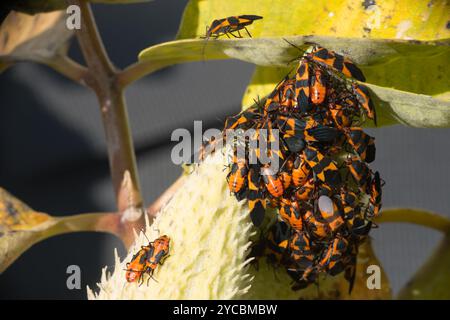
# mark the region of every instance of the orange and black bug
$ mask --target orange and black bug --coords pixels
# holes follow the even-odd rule
[[[262,176],[267,190],[273,197],[277,198],[282,196],[284,190],[282,181],[281,181],[280,177],[278,177],[276,173],[271,172],[271,170],[268,165],[266,165],[261,168],[261,174]]]
[[[251,108],[244,111],[242,112],[237,115],[228,117],[226,120],[225,125],[225,133],[227,129],[247,128],[252,127],[261,116],[260,113],[257,112],[256,108]]]
[[[355,83],[353,83],[352,86],[353,93],[355,96],[361,108],[363,108],[368,118],[373,120],[375,125],[377,125],[377,122],[375,108],[371,99],[370,100],[370,95],[369,91],[367,87],[363,85]]]
[[[314,61],[326,67],[330,67],[336,71],[342,73],[347,77],[351,77],[364,82],[365,78],[361,70],[349,59],[333,51],[328,50],[322,47],[314,46],[311,52],[308,56]]]
[[[313,210],[309,210],[305,210],[303,213],[303,219],[304,225],[308,231],[310,235],[314,236],[316,239],[321,240],[328,238],[331,234],[331,231],[329,225],[324,221],[318,219],[315,215]]]
[[[131,262],[127,263],[126,276],[126,280],[129,282],[133,282],[137,280],[141,285],[143,282],[143,274],[146,273],[151,276],[158,265],[163,263],[163,259],[168,255],[170,238],[165,235],[160,237],[146,246],[142,246],[140,250],[133,256]]]
[[[321,181],[333,188],[338,188],[341,183],[341,177],[337,166],[335,162],[330,158],[321,153],[318,149],[308,146],[304,151],[305,159],[308,164],[311,168],[317,178]]]
[[[248,168],[247,163],[245,159],[240,159],[235,155],[233,158],[233,162],[231,166],[231,169],[227,177],[227,180],[230,191],[234,193],[238,193],[242,190],[245,185],[247,181]],[[240,200],[242,199],[237,199]]]
[[[329,113],[335,124],[337,128],[342,129],[346,127],[348,127],[352,124],[352,120],[348,111],[348,109],[338,104],[330,104],[329,111]]]
[[[327,90],[326,81],[323,71],[319,68],[315,68],[311,76],[310,83],[310,97],[311,103],[318,105],[324,102]]]
[[[265,214],[266,202],[261,185],[261,178],[259,170],[252,166],[251,166],[249,170],[248,177],[248,190],[247,197],[251,220],[255,226],[259,226],[262,224]]]
[[[306,113],[311,111],[312,107],[309,100],[310,96],[310,81],[309,62],[304,59],[300,59],[295,75],[295,95],[297,98],[297,106],[298,110],[302,113]]]
[[[158,265],[162,265],[164,258],[168,256],[169,250],[170,238],[166,235],[164,235],[156,239],[155,239],[148,253],[148,257],[146,265],[147,269],[147,273],[151,276]]]
[[[304,138],[305,122],[302,120],[295,117],[280,115],[273,123],[278,126],[279,129],[282,134],[282,138],[287,147],[289,151],[294,153],[302,151],[306,145]]]
[[[141,285],[143,281],[143,274],[148,270],[146,265],[148,258],[148,254],[150,250],[152,244],[151,243],[147,246],[142,246],[140,250],[133,256],[130,262],[126,264],[126,273],[125,277],[128,282],[133,282],[137,280]]]
[[[262,233],[260,241],[253,245],[251,249],[250,256],[258,258],[265,256],[270,264],[274,266],[290,264],[289,258],[289,243],[292,229],[289,226],[289,225],[282,221],[276,221],[269,229],[266,233]]]
[[[374,142],[375,140],[374,138],[366,134],[361,128],[357,127],[352,127],[350,128],[346,128],[343,130],[348,142],[364,162],[370,163],[375,160],[375,155],[376,151]]]
[[[303,158],[301,154],[299,154],[296,159],[294,163],[294,166],[292,170],[292,182],[296,187],[303,186],[309,178],[310,170],[310,169],[306,162]]]
[[[251,24],[256,20],[262,19],[263,17],[255,15],[241,15],[239,16],[231,16],[226,18],[214,20],[209,27],[206,27],[206,34],[204,38],[208,39],[212,37],[217,38],[225,34],[229,39],[229,34],[235,37],[242,38],[242,35],[240,34],[240,30],[245,29],[249,37],[251,37],[250,31],[245,27]],[[232,33],[237,31],[238,36]]]
[[[304,184],[295,189],[295,193],[294,194],[297,200],[301,201],[305,201],[309,200],[312,196],[316,188],[316,186],[313,178],[307,180]]]
[[[346,164],[351,174],[362,192],[365,193],[367,192],[367,187],[371,180],[371,172],[369,168],[366,163],[357,158],[357,157],[354,156],[349,159],[346,160]]]
[[[285,198],[281,198],[280,205],[279,213],[282,219],[288,223],[293,229],[298,231],[302,230],[302,224],[303,226],[302,219],[299,204],[296,200],[293,200]]]
[[[344,271],[343,255],[347,252],[348,242],[345,238],[338,236],[331,241],[328,245],[321,258],[319,262],[320,267],[327,271],[327,273],[333,276],[338,274]]]
[[[276,111],[286,112],[293,111],[296,106],[295,83],[295,79],[290,79],[286,77],[279,83],[267,98],[264,105],[264,112],[267,114]]]
[[[337,137],[339,132],[336,128],[328,126],[323,125],[313,118],[308,118],[306,122],[305,127],[303,132],[305,140],[309,142],[328,142],[333,141]]]
[[[370,217],[377,217],[379,214],[380,209],[381,211],[381,204],[382,190],[381,179],[379,174],[378,171],[376,171],[370,185],[370,196],[367,214]]]
[[[312,249],[312,245],[310,240],[306,232],[302,231],[298,231],[294,233],[294,234],[290,243],[291,256],[295,264],[295,268],[288,268],[287,270],[289,275],[294,279],[295,283],[292,288],[294,290],[298,290],[304,288],[315,280],[318,271],[314,264],[315,260],[315,254]]]
[[[329,197],[325,195],[319,197],[317,205],[320,212],[323,220],[327,222],[332,232],[337,232],[340,227],[344,225],[344,220],[342,216],[342,211],[337,203]]]

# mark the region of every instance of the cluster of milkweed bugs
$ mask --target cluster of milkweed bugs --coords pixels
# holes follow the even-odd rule
[[[325,273],[333,276],[343,272],[352,289],[358,246],[367,238],[372,225],[372,219],[380,214],[382,180],[378,172],[373,173],[368,164],[375,160],[375,139],[363,131],[360,126],[367,118],[376,122],[375,110],[367,88],[355,80],[366,81],[363,73],[350,59],[330,50],[314,45],[299,58],[295,74],[286,76],[263,101],[235,116],[228,117],[225,124],[224,137],[228,136],[229,130],[253,130],[243,140],[245,151],[240,154],[235,145],[227,178],[229,189],[239,200],[247,199],[252,221],[257,227],[262,225],[267,205],[277,209],[278,221],[263,236],[252,252],[255,257],[265,256],[275,265],[282,265],[293,279],[293,289],[301,289],[317,281],[319,273]],[[266,142],[277,140],[277,147],[267,151],[251,141],[263,137]],[[270,164],[262,161],[262,155],[281,163],[276,172],[270,169]]]
[[[169,251],[170,237],[164,235],[151,242],[149,241],[148,245],[140,247],[142,248],[133,256],[131,260],[126,266],[126,272],[125,277],[128,282],[133,282],[137,281],[141,285],[144,281],[144,273],[149,275],[148,281],[151,279],[154,272],[158,265],[162,265],[164,260],[168,255]]]

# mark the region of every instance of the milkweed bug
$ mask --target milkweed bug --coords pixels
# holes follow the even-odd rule
[[[280,205],[279,213],[282,219],[288,223],[293,229],[298,231],[302,230],[302,226],[303,224],[299,205],[297,201],[288,199],[286,198],[281,198]]]
[[[306,201],[310,199],[316,188],[316,186],[313,178],[307,180],[304,184],[295,189],[295,196],[297,200],[302,201]]]
[[[259,226],[262,224],[265,214],[266,205],[266,201],[263,195],[263,192],[261,188],[261,178],[260,173],[255,167],[250,167],[248,175],[248,192],[247,197],[250,215],[252,221],[255,226]]]
[[[164,258],[168,256],[169,250],[170,239],[167,235],[163,235],[155,240],[148,253],[147,268],[152,270],[148,272],[151,276],[158,265],[162,265]]]
[[[324,195],[319,197],[317,206],[322,217],[328,224],[332,232],[337,232],[340,227],[345,223],[342,217],[342,213],[336,202],[329,197]]]
[[[367,187],[371,180],[371,172],[369,168],[366,163],[358,159],[358,158],[354,156],[346,160],[346,164],[351,174],[362,192],[365,193],[367,192]]]
[[[306,113],[311,111],[312,107],[309,101],[310,95],[310,80],[309,65],[308,61],[304,60],[305,59],[300,59],[295,75],[295,95],[297,98],[297,107],[301,113]]]
[[[377,125],[376,113],[375,108],[371,99],[370,100],[370,95],[369,91],[367,87],[361,84],[353,83],[352,86],[353,93],[357,99],[358,103],[363,109],[366,113],[368,118],[373,120],[375,125]]]
[[[331,275],[334,276],[338,274],[344,270],[344,266],[342,257],[347,252],[348,242],[345,238],[338,236],[331,241],[327,247],[322,257],[319,262],[319,265],[324,269]]]
[[[245,29],[250,38],[251,35],[246,27],[251,24],[256,20],[262,19],[263,17],[255,15],[242,15],[238,16],[231,16],[226,18],[214,20],[209,27],[206,27],[206,34],[204,38],[208,39],[211,37],[217,38],[225,34],[229,39],[229,34],[233,35],[232,36],[241,38],[240,30]],[[233,34],[234,31],[238,32],[238,36]]]
[[[327,238],[331,235],[331,231],[329,226],[326,222],[318,220],[316,217],[313,210],[312,209],[310,210],[306,210],[303,214],[303,218],[304,224],[306,228],[309,232],[309,234],[313,236],[319,240],[322,240]]]
[[[146,265],[148,257],[148,253],[151,247],[151,243],[147,246],[142,246],[140,250],[133,256],[130,262],[126,264],[126,280],[129,282],[133,282],[137,280],[141,284],[143,281],[143,274],[148,270]]]
[[[282,181],[281,180],[277,175],[272,172],[271,172],[270,168],[267,165],[261,168],[261,174],[263,178],[267,190],[274,198],[281,197],[281,194],[282,196],[284,190]]]
[[[353,127],[349,128],[342,129],[346,137],[348,142],[360,157],[362,161],[366,161],[368,163],[372,163],[375,159],[375,155],[376,151],[374,142],[374,138],[366,134],[361,128],[357,127]]]
[[[126,268],[126,280],[129,282],[133,282],[137,280],[141,285],[143,282],[143,277],[144,273],[150,274],[150,278],[157,266],[162,264],[164,258],[168,255],[169,251],[169,247],[170,239],[168,236],[164,235],[151,242],[146,246],[142,246],[140,250],[133,256],[131,262],[127,263]]]
[[[233,162],[231,166],[231,169],[227,177],[228,185],[231,192],[235,193],[239,193],[245,185],[247,181],[248,167],[245,159],[237,159],[237,157],[235,154]]]
[[[317,178],[328,185],[333,188],[337,188],[341,183],[341,177],[337,166],[335,162],[330,158],[321,153],[319,150],[310,146],[304,149],[304,153],[306,161],[313,171]]]
[[[352,120],[349,113],[347,108],[345,108],[341,105],[332,103],[329,107],[329,111],[330,115],[334,122],[337,128],[342,129],[351,125],[352,121]]]
[[[319,46],[314,46],[311,52],[308,56],[314,61],[326,67],[329,67],[343,74],[347,77],[351,77],[363,82],[366,80],[361,70],[349,59],[333,51],[331,51]]]
[[[379,174],[377,170],[375,173],[370,186],[370,194],[369,203],[368,207],[367,214],[370,217],[377,217],[379,214],[380,209],[381,211],[381,200],[382,194],[381,183],[381,179]]]
[[[309,284],[314,281],[317,275],[317,269],[314,264],[315,254],[311,246],[311,242],[306,232],[302,231],[296,231],[294,235],[290,244],[291,256],[295,263],[295,268],[288,268],[288,274],[294,279],[295,283],[292,289],[297,290],[304,288]]]
[[[302,156],[303,155],[299,154],[296,159],[294,163],[294,166],[292,170],[292,181],[294,185],[295,186],[300,187],[298,186],[303,186],[309,178],[310,170],[309,166],[307,165],[306,161],[304,161]]]
[[[325,101],[326,91],[327,91],[324,73],[318,68],[316,68],[313,73],[311,77],[310,84],[310,99],[313,104],[320,104]]]

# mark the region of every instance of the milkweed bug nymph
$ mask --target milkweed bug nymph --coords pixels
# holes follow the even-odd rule
[[[164,258],[168,256],[170,239],[168,236],[164,235],[151,242],[146,246],[142,246],[140,250],[133,256],[131,262],[127,263],[126,268],[126,280],[129,282],[134,282],[137,280],[140,285],[143,283],[143,276],[146,272],[151,278],[155,269],[156,269],[158,265],[162,265]]]

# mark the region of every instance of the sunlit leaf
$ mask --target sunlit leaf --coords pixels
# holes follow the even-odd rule
[[[0,28],[0,65],[10,64],[17,61],[24,61],[29,60],[39,62],[47,62],[52,60],[56,55],[65,53],[67,49],[67,43],[73,32],[66,27],[66,15],[64,11],[57,11],[32,15],[11,11],[3,22]]]
[[[119,215],[106,213],[99,213],[85,214],[62,217],[53,217],[41,212],[37,212],[13,196],[4,189],[0,188],[0,274],[24,252],[33,245],[38,242],[52,236],[69,232],[86,231],[104,231],[118,234],[118,223]]]
[[[431,1],[427,0],[407,0],[373,1],[373,5],[368,6],[369,2],[358,0],[318,0],[314,1],[304,0],[291,1],[281,0],[259,0],[257,4],[251,1],[231,0],[226,1],[218,0],[191,0],[186,7],[178,36],[179,39],[194,38],[205,34],[205,29],[213,20],[237,15],[250,14],[263,16],[264,20],[258,20],[248,28],[253,37],[261,37],[287,35],[323,35],[344,37],[367,38],[416,39],[422,40],[441,39],[450,37],[450,32],[447,28],[450,9],[450,4],[444,0]]]

